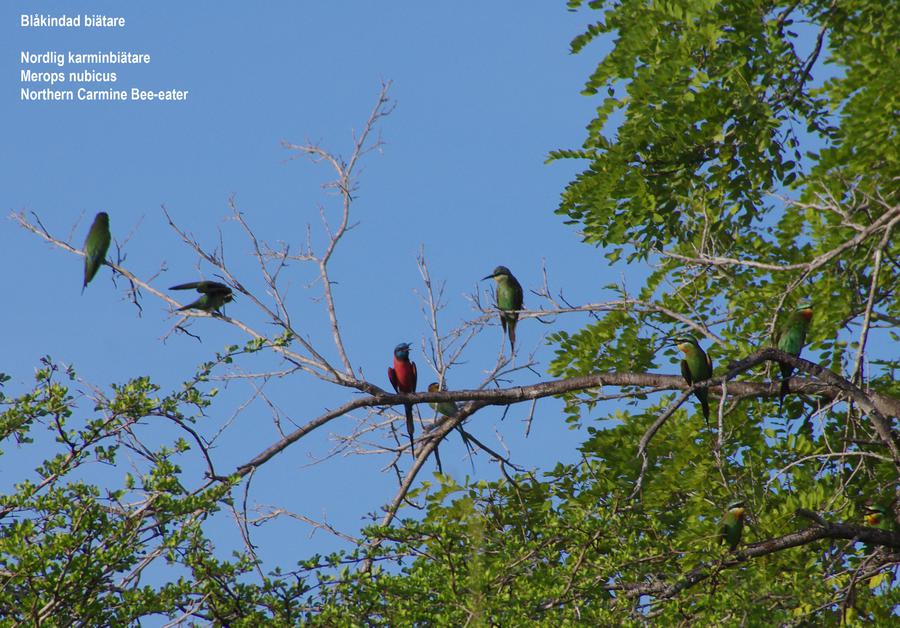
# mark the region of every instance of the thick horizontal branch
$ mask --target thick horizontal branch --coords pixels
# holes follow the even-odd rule
[[[622,583],[606,585],[605,589],[623,591],[626,596],[633,598],[646,595],[661,599],[670,599],[687,589],[705,580],[719,571],[740,565],[750,559],[768,555],[788,549],[809,544],[822,539],[841,539],[861,542],[889,547],[895,550],[900,550],[900,532],[894,532],[848,523],[831,523],[808,511],[799,508],[796,514],[820,522],[806,529],[746,546],[743,550],[735,552],[732,558],[719,562],[708,562],[693,569],[676,582],[668,583],[661,581],[638,583]]]
[[[590,375],[549,381],[531,385],[498,389],[445,391],[404,394],[390,393],[366,382],[365,388],[370,394],[347,403],[316,418],[286,436],[237,469],[237,473],[244,476],[310,432],[351,411],[367,407],[400,405],[404,403],[418,404],[445,401],[474,402],[478,408],[489,405],[505,405],[607,386],[651,389],[655,392],[670,390],[687,390],[689,387],[681,376],[649,373],[599,373]],[[802,378],[791,378],[791,392],[834,398],[850,394],[856,402],[861,394],[863,410],[872,409],[883,419],[883,415],[900,416],[900,400],[872,392],[864,393],[842,378],[817,365],[773,349],[765,349],[732,366],[725,376],[709,380],[709,393],[714,397],[721,394],[721,388],[716,385],[763,361],[782,358],[801,370],[817,370],[826,376],[830,373],[832,381],[828,383]],[[743,398],[777,398],[779,394],[779,382],[732,382],[727,385],[728,396]],[[466,407],[465,411],[471,415],[477,408]]]
[[[485,390],[465,390],[403,394],[386,393],[368,398],[362,406],[396,405],[403,403],[427,403],[445,401],[480,401],[487,405],[504,405],[606,386],[619,387],[651,388],[655,391],[676,390],[686,390],[690,388],[680,375],[626,372],[622,373],[602,373],[543,382],[534,385]],[[728,397],[751,398],[775,398],[779,397],[780,383],[776,382],[729,382],[727,388]],[[845,388],[806,378],[791,378],[791,393],[820,396],[832,399],[846,392]],[[866,395],[874,407],[885,414],[900,417],[900,400],[869,391]],[[721,378],[709,380],[709,394],[715,398],[721,395]]]

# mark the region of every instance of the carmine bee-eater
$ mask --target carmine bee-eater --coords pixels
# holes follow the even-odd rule
[[[707,354],[702,350],[694,338],[687,336],[682,336],[675,339],[675,346],[686,356],[681,361],[680,366],[683,377],[689,385],[712,377],[713,370],[711,361]],[[699,388],[693,392],[701,404],[702,412],[708,429],[709,425],[709,415],[708,388]]]
[[[778,349],[799,358],[809,328],[813,312],[809,305],[804,304],[790,314],[785,322],[777,332],[775,340]],[[794,368],[789,365],[780,363],[780,368],[782,379],[780,387],[779,407],[782,407],[784,398],[789,392],[789,380]]]
[[[523,291],[521,286],[506,266],[497,266],[490,275],[486,276],[483,280],[493,278],[497,284],[497,307],[500,311],[500,320],[503,331],[508,333],[512,352],[514,351],[515,333],[519,312],[523,307]]]
[[[410,343],[400,343],[394,349],[393,367],[388,367],[388,377],[395,391],[399,393],[412,393],[416,391],[417,371],[415,363],[409,360]],[[414,446],[414,433],[413,410],[412,404],[405,403],[404,407],[406,418],[406,426],[410,441],[411,454],[415,457]]]
[[[745,509],[743,501],[736,501],[728,506],[728,508],[722,517],[719,537],[721,542],[727,542],[731,551],[735,550],[740,543],[742,534]]]
[[[213,281],[201,281],[182,284],[170,287],[170,290],[186,290],[193,289],[201,294],[200,298],[189,304],[181,307],[176,311],[181,311],[189,309],[196,309],[208,312],[215,311],[217,312],[223,305],[232,301],[233,297],[232,289],[228,285]]]
[[[109,226],[109,215],[105,212],[100,212],[96,215],[85,240],[83,249],[84,255],[84,275],[82,293],[88,284],[94,277],[105,260],[106,254],[111,241],[111,236]]]

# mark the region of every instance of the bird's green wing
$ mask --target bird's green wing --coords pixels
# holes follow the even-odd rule
[[[512,278],[513,290],[513,296],[515,309],[519,310],[523,309],[523,290],[521,286],[518,281],[514,278]]]
[[[693,383],[693,379],[687,360],[682,359],[680,364],[681,370],[682,375],[686,382],[690,385]]]

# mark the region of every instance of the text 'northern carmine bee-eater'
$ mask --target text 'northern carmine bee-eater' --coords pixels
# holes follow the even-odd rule
[[[689,385],[711,378],[713,372],[711,360],[701,348],[695,339],[689,336],[682,336],[675,339],[675,346],[686,356],[681,361],[680,366],[683,377]],[[694,394],[701,404],[702,412],[708,429],[709,425],[709,394],[707,388],[699,388],[694,391]]]
[[[189,304],[181,307],[176,311],[181,311],[189,309],[196,309],[208,312],[217,312],[223,305],[232,301],[233,297],[232,289],[228,285],[213,281],[200,281],[181,284],[170,287],[170,290],[186,290],[193,289],[201,294],[200,298]]]
[[[388,367],[388,377],[395,391],[399,393],[412,393],[416,391],[417,371],[415,363],[409,360],[410,343],[400,343],[394,349],[393,367]],[[414,457],[414,433],[413,410],[412,404],[405,403],[404,407],[406,418],[406,426],[410,441],[411,452]]]
[[[805,342],[813,313],[810,305],[802,305],[791,313],[776,335],[776,345],[778,349],[794,356],[799,357]],[[789,365],[781,363],[780,368],[782,379],[780,387],[779,407],[783,406],[784,397],[789,393],[789,380],[794,368]]]
[[[88,284],[94,277],[105,260],[106,254],[111,241],[111,236],[109,226],[109,215],[105,212],[100,212],[96,215],[85,240],[83,249],[84,255],[84,275],[82,293]]]
[[[490,275],[486,276],[482,280],[493,278],[497,284],[496,298],[497,302],[497,307],[500,311],[500,320],[503,331],[508,332],[511,348],[511,352],[514,351],[515,333],[519,312],[523,307],[523,291],[521,286],[506,266],[497,266]]]
[[[735,550],[741,541],[743,526],[743,520],[745,511],[743,501],[737,501],[729,505],[721,520],[721,525],[719,537],[720,542],[727,542],[731,551]]]

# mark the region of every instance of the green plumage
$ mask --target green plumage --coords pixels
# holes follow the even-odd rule
[[[83,249],[85,260],[82,293],[88,284],[94,277],[104,262],[111,240],[109,225],[109,215],[105,212],[97,213],[85,240]]]
[[[789,315],[787,319],[778,331],[776,337],[776,347],[786,353],[799,357],[805,343],[813,312],[809,306],[801,306]],[[789,393],[789,380],[794,369],[789,364],[779,363],[782,379],[780,388],[779,407],[783,405],[784,397]]]
[[[895,531],[898,527],[889,508],[883,505],[877,504],[871,504],[864,507],[865,511],[864,520],[867,526],[886,531]],[[877,547],[866,542],[865,547],[866,554],[872,553]]]
[[[722,518],[719,537],[721,542],[727,542],[731,551],[735,550],[740,543],[742,534],[744,511],[743,502],[735,502],[729,506]]]
[[[864,517],[865,521],[868,526],[883,530],[892,530],[894,526],[890,516],[889,509],[881,505],[865,506],[866,513]]]
[[[483,279],[493,278],[497,284],[497,307],[500,311],[500,320],[503,331],[508,334],[512,351],[514,351],[516,326],[519,315],[519,311],[523,309],[523,291],[521,285],[506,266],[497,266],[490,275]]]
[[[685,355],[680,364],[682,376],[689,385],[711,378],[713,373],[711,360],[699,345],[695,339],[686,336],[675,339],[676,347]],[[708,428],[710,414],[708,389],[700,388],[694,391],[694,395],[700,401],[703,415]]]
[[[447,417],[453,417],[458,413],[459,409],[456,403],[451,401],[445,401],[441,402],[433,403],[428,404],[440,414]],[[440,392],[439,383],[435,382],[428,385],[428,392]]]
[[[202,281],[198,282],[191,282],[170,287],[171,290],[185,290],[192,289],[201,294],[200,298],[189,304],[181,307],[176,311],[181,311],[189,309],[196,309],[208,312],[217,311],[225,304],[233,301],[233,294],[231,288],[224,284],[213,281]]]
[[[457,403],[452,401],[445,401],[441,402],[433,403],[428,404],[441,415],[448,417],[455,417],[459,412],[459,407]],[[465,446],[471,455],[474,450],[470,441],[470,437],[463,428],[462,425],[456,425],[455,429],[459,432]],[[427,388],[428,392],[438,392],[442,390],[437,382],[433,382]],[[435,454],[437,458],[437,447],[435,447]]]

